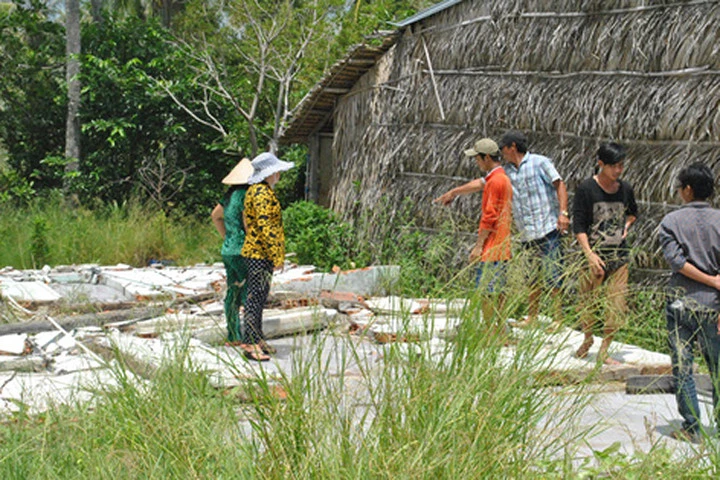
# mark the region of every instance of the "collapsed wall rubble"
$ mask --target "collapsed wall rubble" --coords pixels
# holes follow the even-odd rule
[[[400,274],[399,267],[382,266],[329,274],[316,273],[313,266],[291,267],[274,275],[269,301],[264,314],[264,333],[279,352],[267,364],[248,362],[237,348],[224,345],[227,334],[223,312],[224,268],[220,264],[189,267],[133,268],[126,266],[103,267],[94,265],[29,271],[0,270],[0,288],[5,308],[13,309],[23,321],[0,326],[0,416],[22,409],[37,413],[54,405],[95,400],[92,392],[114,387],[121,375],[141,384],[152,381],[154,373],[168,363],[180,360],[205,374],[212,385],[224,389],[236,387],[259,375],[272,379],[291,374],[295,361],[309,357],[314,331],[337,350],[352,348],[359,353],[355,366],[328,359],[328,368],[361,376],[360,362],[382,359],[388,348],[395,348],[409,355],[426,351],[439,362],[452,358],[452,340],[461,321],[483,321],[468,299],[410,299],[386,294]],[[557,371],[558,382],[578,381],[594,371],[593,351],[588,359],[576,359],[572,355],[583,334],[567,329],[547,336],[543,350],[537,352],[537,371]],[[622,368],[606,369],[597,379],[621,380],[635,374],[668,373],[668,356],[617,343],[614,354],[626,363]],[[121,305],[114,313],[132,312],[110,319],[107,312],[71,316],[66,313],[82,299],[86,306]],[[502,351],[502,362],[512,362],[514,350],[510,346]],[[31,325],[27,331],[1,330]],[[518,337],[529,333],[514,329]],[[73,318],[82,317],[85,321],[72,323]]]

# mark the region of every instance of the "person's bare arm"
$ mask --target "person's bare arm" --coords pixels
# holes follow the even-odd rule
[[[211,213],[211,218],[214,225],[216,229],[223,239],[225,239],[226,233],[224,222],[224,211],[223,207],[219,204],[217,204]]]
[[[720,291],[720,275],[714,275],[716,276],[709,275],[703,272],[689,262],[685,262],[681,269],[677,272],[697,282],[713,288]]]
[[[568,210],[568,194],[566,185],[562,179],[558,179],[553,182],[553,186],[555,187],[560,209],[560,214],[557,221],[557,228],[560,233],[567,233],[570,224],[570,220],[567,214]]]
[[[483,178],[479,178],[466,183],[458,187],[452,189],[433,200],[433,202],[443,205],[447,205],[453,201],[458,196],[479,192],[483,190],[485,186],[485,181]]]
[[[594,252],[590,246],[588,236],[586,233],[577,233],[576,237],[579,244],[588,261],[591,271],[595,276],[599,277],[603,275],[605,264],[601,258]]]
[[[626,238],[630,227],[634,224],[637,219],[637,217],[632,215],[627,215],[626,220],[622,238]]]
[[[479,231],[479,232],[477,241],[470,253],[469,258],[470,263],[474,263],[481,260],[482,253],[484,245],[491,232],[491,231],[487,229],[483,229]]]

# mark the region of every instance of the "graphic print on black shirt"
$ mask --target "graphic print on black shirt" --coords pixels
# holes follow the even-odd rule
[[[625,248],[625,243],[623,236],[625,221],[627,216],[637,216],[637,206],[632,188],[628,183],[621,181],[618,191],[611,194],[604,191],[592,177],[582,182],[578,187],[575,194],[573,209],[573,230],[574,234],[587,233],[592,248]]]
[[[592,205],[593,211],[593,221],[589,235],[591,245],[602,247],[614,246],[619,246],[623,241],[623,234],[625,218],[625,205],[621,202],[600,201]]]

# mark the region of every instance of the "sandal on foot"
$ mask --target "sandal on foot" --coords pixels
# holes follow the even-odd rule
[[[243,347],[245,357],[251,360],[262,362],[270,360],[270,356],[263,352],[259,345],[255,344],[256,345],[246,345],[247,348]]]

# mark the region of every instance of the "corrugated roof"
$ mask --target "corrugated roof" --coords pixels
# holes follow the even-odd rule
[[[400,28],[404,28],[426,18],[457,4],[465,0],[446,0],[444,1],[429,7],[402,21],[397,23],[389,22],[390,24]]]
[[[400,32],[394,31],[386,35],[379,46],[363,44],[357,45],[345,57],[334,64],[329,71],[308,93],[296,107],[289,124],[281,136],[280,142],[284,144],[303,143],[314,133],[333,133],[333,111],[338,98],[348,93],[360,77],[374,66],[378,59],[394,45]]]
[[[379,58],[395,44],[402,29],[459,3],[464,0],[445,0],[426,9],[398,23],[390,23],[399,29],[395,31],[390,32],[384,37],[380,46],[374,46],[363,44],[355,46],[346,57],[335,63],[330,70],[310,91],[296,107],[289,124],[282,134],[279,141],[284,144],[303,143],[314,133],[333,133],[333,111],[338,98],[348,93],[360,77],[373,67]]]

